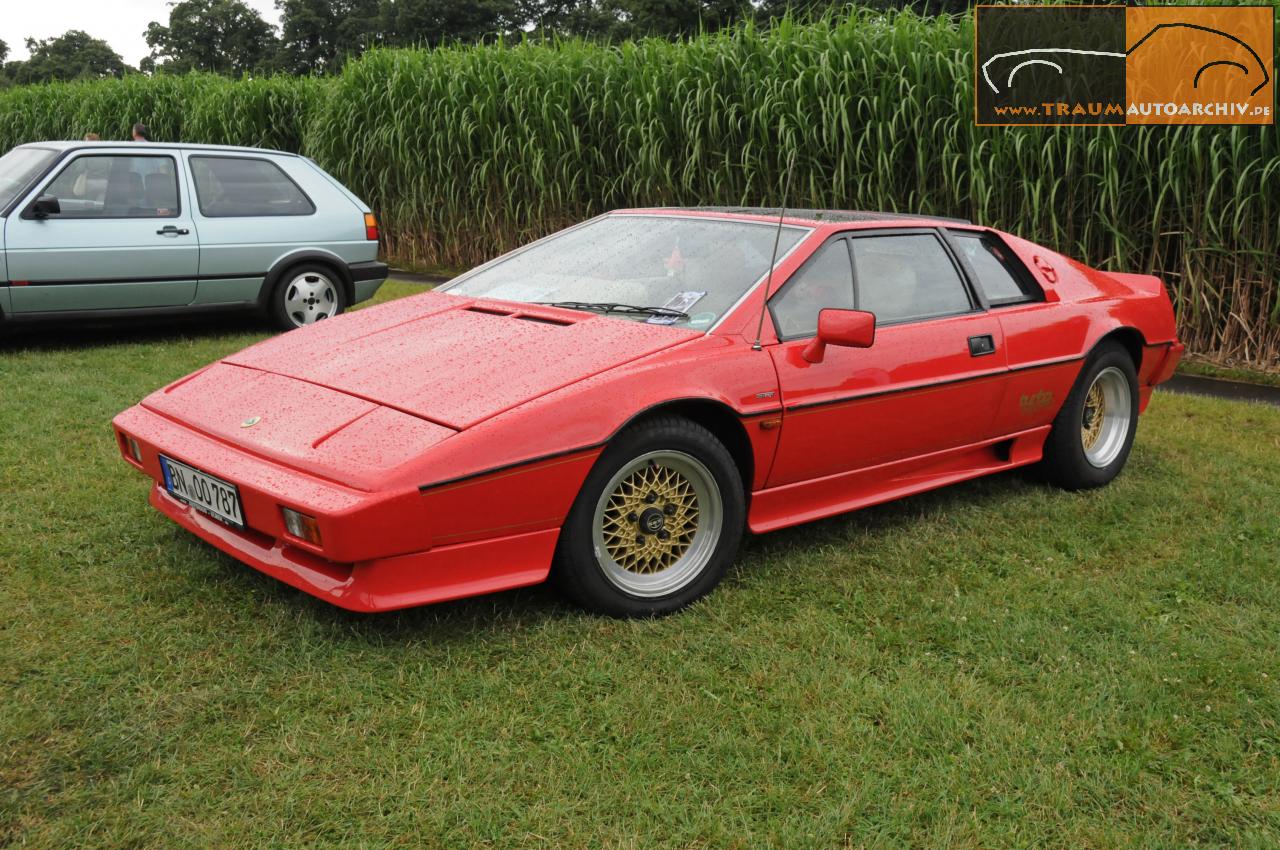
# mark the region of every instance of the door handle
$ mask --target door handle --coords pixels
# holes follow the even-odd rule
[[[968,338],[969,354],[974,357],[988,355],[994,353],[996,349],[995,343],[992,335],[977,335]]]
[[[186,228],[180,228],[170,225],[156,231],[157,235],[168,236],[182,236],[189,235],[190,231]]]

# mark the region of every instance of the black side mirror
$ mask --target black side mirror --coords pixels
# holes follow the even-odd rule
[[[45,219],[52,215],[61,215],[60,201],[56,197],[49,195],[45,195],[39,197],[31,206],[30,211],[33,218],[38,219]]]

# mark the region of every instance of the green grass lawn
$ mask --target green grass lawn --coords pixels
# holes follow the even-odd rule
[[[154,327],[28,331],[0,348],[0,846],[42,848],[435,847],[733,848],[1280,847],[1280,409],[1159,393],[1142,424],[1128,470],[1106,490],[1068,495],[1012,473],[749,541],[725,584],[690,611],[654,622],[618,622],[582,615],[543,587],[377,617],[347,614],[252,571],[163,520],[146,502],[148,482],[117,458],[108,419],[156,387],[265,335],[266,329],[241,319]],[[412,291],[393,283],[381,299]]]

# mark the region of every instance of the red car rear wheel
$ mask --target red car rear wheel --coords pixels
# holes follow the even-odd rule
[[[1088,358],[1076,383],[1055,419],[1046,443],[1041,469],[1049,481],[1067,489],[1087,489],[1105,485],[1115,478],[1124,467],[1134,441],[1138,416],[1138,396],[1136,370],[1131,355],[1117,342],[1103,342]]]

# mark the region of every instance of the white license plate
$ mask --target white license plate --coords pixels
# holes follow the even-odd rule
[[[189,504],[196,509],[237,528],[244,528],[243,511],[240,496],[236,486],[182,463],[160,455],[160,462],[164,477],[165,488],[171,495]]]

